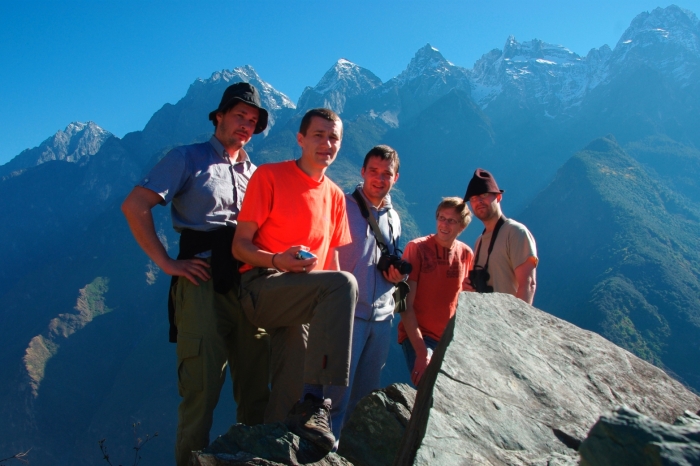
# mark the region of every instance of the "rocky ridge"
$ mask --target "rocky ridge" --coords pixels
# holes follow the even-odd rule
[[[89,161],[90,157],[96,154],[107,139],[114,136],[90,120],[86,123],[78,122],[70,123],[63,131],[59,130],[51,137],[42,142],[39,146],[22,152],[6,164],[0,167],[0,178],[20,174],[23,170],[51,161],[59,160],[84,165]]]
[[[364,94],[381,85],[383,81],[370,71],[344,59],[340,59],[332,68],[327,71],[315,87],[306,87],[299,99],[296,110],[300,113],[312,108],[322,107],[329,108],[341,115],[345,108],[346,101],[360,95]]]

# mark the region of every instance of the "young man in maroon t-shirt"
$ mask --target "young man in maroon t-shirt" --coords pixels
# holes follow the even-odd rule
[[[407,244],[402,258],[411,264],[413,269],[408,279],[410,291],[407,297],[407,310],[401,314],[401,322],[399,326],[399,342],[403,348],[412,382],[417,385],[429,363],[434,349],[437,345],[450,319],[454,316],[459,292],[464,290],[464,282],[471,267],[473,255],[472,250],[465,244],[456,239],[466,228],[471,220],[470,212],[463,199],[455,197],[447,197],[439,204],[436,213],[437,228],[435,234],[413,240]]]

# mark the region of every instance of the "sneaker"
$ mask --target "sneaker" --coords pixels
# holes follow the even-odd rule
[[[330,452],[333,448],[335,443],[335,438],[332,433],[330,416],[331,404],[331,399],[321,399],[307,393],[303,402],[298,401],[287,416],[285,423],[290,431],[294,433],[300,437],[310,441],[326,452]]]

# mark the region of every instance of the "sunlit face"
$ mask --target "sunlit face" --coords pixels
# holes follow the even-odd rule
[[[483,221],[488,220],[499,214],[498,203],[501,198],[501,193],[483,193],[483,194],[470,197],[469,200],[472,211],[476,217]]]
[[[311,119],[305,135],[301,133],[297,133],[297,141],[302,150],[301,158],[304,165],[311,168],[324,170],[333,163],[341,146],[342,134],[342,123],[339,121],[331,121],[314,115]]]
[[[366,166],[361,169],[361,175],[364,181],[363,186],[363,192],[372,203],[376,206],[380,205],[395,183],[398,179],[399,175],[396,171],[395,163],[390,160],[385,160],[379,157],[371,156],[368,160]]]
[[[227,150],[235,150],[239,149],[249,142],[253,135],[259,118],[259,110],[252,106],[242,102],[239,102],[225,113],[221,112],[216,113],[217,125],[215,135]]]
[[[454,208],[450,207],[439,210],[436,221],[437,225],[436,233],[436,237],[439,243],[445,245],[451,245],[466,227],[461,224],[462,219],[460,215]]]

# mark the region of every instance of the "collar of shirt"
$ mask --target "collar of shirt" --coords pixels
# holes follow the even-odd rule
[[[209,141],[213,148],[216,153],[223,159],[230,163],[230,157],[228,153],[224,147],[218,139],[214,136],[212,136]],[[247,153],[242,147],[240,150],[243,154],[243,160],[234,162],[233,165],[241,164],[245,164],[245,167],[248,171],[252,162],[251,162]]]
[[[368,206],[378,211],[387,210],[393,208],[392,204],[391,199],[390,193],[387,194],[382,201],[381,206],[377,207],[369,200],[364,192],[363,187],[363,183],[359,183],[356,187],[360,193],[365,200]]]

